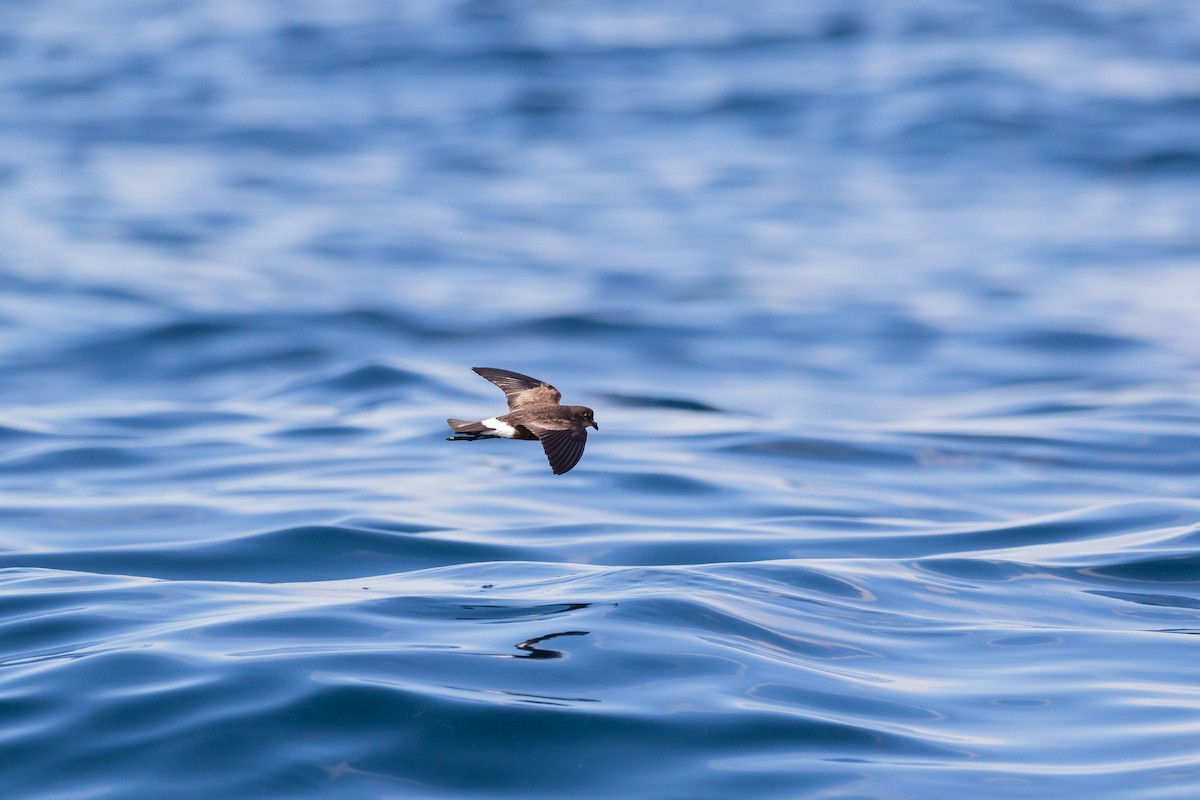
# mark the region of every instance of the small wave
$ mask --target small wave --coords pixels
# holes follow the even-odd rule
[[[662,409],[680,411],[692,411],[702,413],[726,413],[721,409],[700,401],[680,398],[609,393],[601,394],[605,400],[615,405],[634,408],[643,408]]]
[[[85,446],[81,447],[69,447],[26,455],[13,456],[0,460],[0,473],[77,473],[83,471],[126,469],[144,466],[154,460],[151,456],[133,449],[122,447]]]
[[[14,566],[78,570],[104,574],[136,575],[175,580],[233,580],[270,582],[331,579],[419,569],[441,565],[522,557],[521,548],[456,541],[441,537],[368,530],[337,525],[308,525],[285,528],[208,543],[133,546],[27,553],[0,553],[0,567]]]
[[[418,386],[430,386],[433,382],[424,376],[392,365],[377,363],[369,363],[338,370],[331,375],[315,378],[305,377],[271,393],[270,397],[285,397],[301,399],[339,400],[349,402],[352,398],[359,401],[368,396],[383,399],[398,397],[399,390],[406,390]]]

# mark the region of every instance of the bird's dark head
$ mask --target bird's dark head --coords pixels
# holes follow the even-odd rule
[[[594,414],[593,410],[587,407],[579,406],[572,406],[571,409],[574,416],[586,427],[590,426],[599,431],[599,427],[594,418]]]

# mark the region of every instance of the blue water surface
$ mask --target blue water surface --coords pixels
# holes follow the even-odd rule
[[[772,0],[199,2],[45,0],[0,5],[0,787],[15,800],[594,798],[600,800],[1087,798],[1190,800],[1200,795],[1200,37],[1200,6],[1188,0],[911,0],[890,3]],[[599,419],[579,467],[555,477],[534,442],[447,443],[446,417],[481,418],[503,411],[503,396],[469,367],[505,367],[549,380]]]

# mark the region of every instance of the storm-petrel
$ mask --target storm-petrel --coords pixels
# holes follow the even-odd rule
[[[506,395],[510,413],[476,422],[454,419],[446,420],[456,435],[446,440],[450,441],[498,438],[540,440],[554,474],[562,474],[573,468],[581,458],[586,442],[588,425],[598,430],[591,408],[559,405],[561,394],[556,388],[542,381],[517,373],[500,369],[475,367],[474,371],[500,388]]]

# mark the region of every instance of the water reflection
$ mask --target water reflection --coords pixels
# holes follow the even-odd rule
[[[553,659],[562,658],[563,654],[560,650],[538,647],[539,644],[553,639],[565,636],[587,636],[589,631],[566,631],[547,635],[527,640],[516,645],[517,649],[524,651],[525,655],[514,657],[519,658],[544,659]]]

